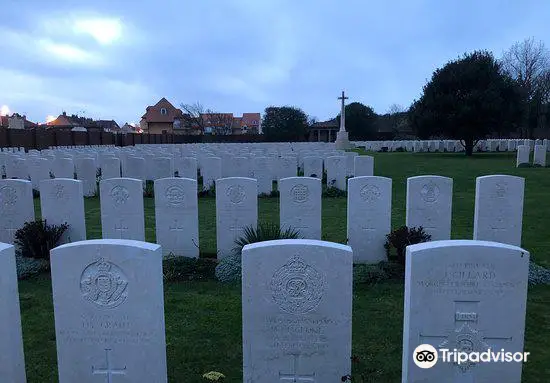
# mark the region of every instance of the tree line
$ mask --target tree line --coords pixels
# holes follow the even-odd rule
[[[470,156],[477,141],[489,137],[508,137],[511,132],[520,137],[532,138],[538,129],[546,129],[550,123],[550,53],[542,41],[537,42],[533,37],[512,45],[498,60],[490,51],[482,50],[471,52],[451,61],[434,71],[431,78],[424,86],[420,97],[407,109],[395,104],[383,115],[376,114],[372,107],[354,101],[345,107],[346,127],[351,140],[374,140],[380,130],[391,131],[396,137],[408,131],[419,139],[442,138],[459,139]],[[268,140],[279,141],[303,140],[315,120],[299,108],[291,106],[276,107],[271,105],[265,111],[262,123],[263,131]],[[339,124],[340,114],[334,117]]]

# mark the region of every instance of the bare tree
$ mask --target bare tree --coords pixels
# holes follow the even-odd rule
[[[405,112],[405,108],[402,105],[395,103],[391,105],[390,106],[387,113],[391,115],[400,113]]]
[[[524,123],[528,137],[533,137],[533,131],[542,124],[543,117],[546,105],[550,100],[550,53],[542,41],[536,42],[532,37],[521,42],[517,42],[508,50],[504,52],[501,62],[504,71],[517,81],[522,90],[525,106]]]
[[[230,113],[221,113],[215,112],[210,109],[206,109],[200,102],[196,102],[193,104],[181,104],[181,108],[183,112],[183,117],[184,123],[188,129],[193,129],[198,130],[201,135],[210,130],[211,130],[212,134],[219,135],[228,135],[232,133],[233,129],[233,115]]]

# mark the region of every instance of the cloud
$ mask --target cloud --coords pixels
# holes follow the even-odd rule
[[[42,39],[37,41],[37,46],[41,48],[46,54],[50,54],[59,59],[68,62],[89,65],[100,65],[103,61],[101,56],[69,44],[57,43],[47,39]]]
[[[104,0],[77,3],[67,0],[26,0],[22,2],[10,2],[3,9],[0,46],[2,57],[0,64],[0,102],[39,120],[64,110],[76,112],[86,110],[87,116],[137,121],[146,108],[165,96],[175,105],[199,101],[206,107],[225,112],[237,113],[259,111],[270,105],[294,105],[321,119],[333,118],[339,111],[337,97],[343,88],[350,97],[349,102],[358,101],[373,106],[376,112],[384,113],[393,102],[407,106],[417,97],[434,70],[465,52],[477,49],[489,49],[498,56],[516,41],[532,36],[536,39],[547,38],[547,18],[550,2],[527,0],[502,7],[498,0],[477,1],[465,0],[371,1],[348,0],[344,6],[332,0],[238,0],[189,2],[144,0],[129,7],[127,3]]]
[[[120,38],[122,33],[122,26],[120,20],[116,19],[108,19],[95,18],[91,19],[75,20],[73,27],[73,31],[76,33],[82,33],[91,35],[99,44],[107,45],[112,43]]]

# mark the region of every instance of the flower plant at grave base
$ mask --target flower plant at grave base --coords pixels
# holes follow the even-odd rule
[[[241,280],[241,254],[243,247],[249,244],[271,240],[286,239],[298,239],[302,238],[299,230],[289,227],[283,230],[281,229],[279,224],[275,223],[260,222],[257,227],[252,226],[248,226],[243,229],[243,235],[235,240],[235,246],[233,249],[233,254],[227,256],[221,259],[217,266],[215,271],[216,277],[220,282],[232,282]]]
[[[210,372],[203,374],[202,377],[209,381],[214,381],[223,382],[225,378],[225,375],[219,372],[215,371],[210,371]]]
[[[46,221],[38,220],[36,221],[26,222],[23,227],[15,232],[14,243],[19,249],[20,253],[23,257],[30,258],[49,260],[50,254],[50,250],[57,246],[62,236],[69,228],[69,224],[53,225],[48,225]]]
[[[154,198],[154,183],[155,182],[147,180],[149,181],[146,181],[146,184],[144,192],[144,197],[149,198]]]
[[[202,189],[198,191],[198,197],[215,197],[216,193],[216,191],[215,184],[213,184],[206,190],[202,190]]]
[[[431,241],[431,235],[427,234],[422,226],[409,228],[406,226],[402,226],[386,235],[386,242],[384,245],[388,260],[404,265],[405,263],[405,255],[406,247],[409,245]]]

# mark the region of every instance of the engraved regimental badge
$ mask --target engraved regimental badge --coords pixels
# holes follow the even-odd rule
[[[82,295],[84,299],[89,301],[102,308],[113,308],[118,306],[126,300],[127,296],[127,279],[120,268],[114,264],[99,257],[97,261],[87,266],[82,273],[80,285]]]
[[[325,285],[325,279],[323,275],[296,255],[274,273],[270,284],[273,300],[283,311],[294,314],[302,314],[310,311],[316,308],[319,304],[323,296]]]

